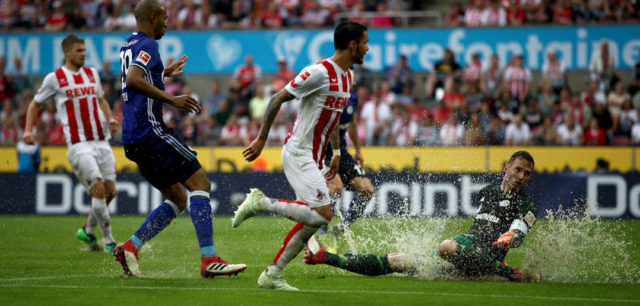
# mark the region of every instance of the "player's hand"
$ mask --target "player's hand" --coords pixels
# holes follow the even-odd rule
[[[30,131],[25,131],[23,135],[23,138],[24,142],[31,145],[35,143],[35,138],[32,132]]]
[[[330,163],[329,169],[325,174],[325,178],[326,180],[330,180],[334,178],[338,171],[339,166],[340,162],[340,156],[336,156],[334,155],[331,160]]]
[[[111,118],[110,120],[109,118],[109,126],[110,130],[112,133],[117,131],[118,126],[118,122],[115,118]]]
[[[164,75],[168,77],[171,77],[179,75],[183,73],[183,69],[185,66],[188,58],[186,55],[182,55],[181,57],[170,64],[164,69]]]
[[[193,97],[186,95],[182,95],[180,96],[176,96],[173,100],[172,98],[171,105],[178,109],[184,110],[189,112],[198,113],[201,111],[201,107],[198,103]]]
[[[362,154],[360,150],[356,150],[354,156],[355,160],[362,166],[364,165],[364,160]]]
[[[497,241],[493,242],[492,246],[495,248],[501,248],[507,250],[511,247],[513,241],[516,236],[516,233],[512,231],[507,231],[507,232],[503,234],[499,237]]]
[[[251,142],[242,152],[243,156],[246,160],[250,162],[256,159],[261,153],[262,149],[263,149],[265,144],[265,140],[258,138],[257,138]]]

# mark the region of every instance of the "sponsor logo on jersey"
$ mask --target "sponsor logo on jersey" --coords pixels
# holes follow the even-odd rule
[[[536,219],[534,214],[530,211],[528,211],[524,218],[525,222],[527,223],[529,227],[532,227],[535,222]]]
[[[325,101],[324,106],[330,108],[338,110],[340,110],[344,109],[344,108],[348,102],[349,98],[345,97],[337,97],[329,95],[328,95]]]
[[[151,56],[147,53],[144,51],[140,51],[140,52],[136,60],[140,62],[144,65],[146,66],[150,60],[151,58]]]
[[[501,220],[499,218],[493,215],[485,213],[484,213],[476,215],[476,219],[478,219],[485,220],[493,223],[497,223]]]
[[[87,86],[83,87],[78,87],[71,89],[65,90],[65,95],[69,98],[88,95],[95,95],[96,93],[95,86]]]
[[[499,205],[501,207],[507,207],[510,203],[510,201],[508,200],[504,200],[500,202]]]
[[[296,83],[296,79],[298,78],[294,78],[290,83],[290,86],[293,88],[299,88],[301,84],[305,81],[310,77],[310,73],[309,72],[305,70],[300,73],[299,76],[301,80],[299,83],[300,84]]]

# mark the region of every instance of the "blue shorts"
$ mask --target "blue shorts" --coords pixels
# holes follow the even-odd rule
[[[202,167],[196,157],[196,152],[172,134],[163,134],[160,137],[156,136],[144,143],[132,144],[125,144],[124,147],[126,157],[138,165],[140,173],[155,187],[160,190],[165,189],[177,183],[183,183]]]

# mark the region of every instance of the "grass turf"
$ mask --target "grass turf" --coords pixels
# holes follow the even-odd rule
[[[499,281],[429,281],[398,275],[375,277],[362,276],[325,266],[308,266],[303,264],[300,255],[283,272],[289,283],[301,289],[301,292],[277,292],[258,289],[256,282],[258,276],[274,256],[293,223],[283,218],[257,217],[245,222],[237,229],[231,229],[229,217],[214,217],[214,241],[218,254],[228,261],[246,263],[249,268],[238,276],[204,279],[199,276],[200,263],[197,242],[189,217],[178,217],[171,225],[146,245],[140,253],[140,267],[144,275],[136,279],[125,278],[119,265],[112,256],[99,252],[85,251],[83,244],[74,237],[75,230],[85,222],[83,216],[47,217],[21,217],[1,216],[0,221],[0,236],[2,240],[0,267],[0,300],[2,305],[77,305],[81,304],[104,305],[115,303],[137,305],[166,304],[196,305],[207,304],[228,305],[289,304],[414,304],[447,305],[471,304],[502,305],[509,304],[530,305],[640,304],[640,285],[636,284],[550,283],[522,284]],[[142,221],[142,217],[115,216],[112,221],[116,239],[123,242],[134,232]],[[632,239],[629,262],[640,266],[640,221],[605,221],[605,223],[624,222],[632,234],[625,237]],[[463,233],[470,224],[470,219],[454,219],[447,223],[446,234]],[[354,229],[356,235],[367,235],[374,241],[390,234],[383,231],[363,232],[357,223]],[[513,250],[507,259],[518,267],[523,257],[521,250]],[[380,222],[379,219],[365,219],[359,222]],[[381,246],[378,252],[393,252]],[[420,222],[418,218],[407,222]]]

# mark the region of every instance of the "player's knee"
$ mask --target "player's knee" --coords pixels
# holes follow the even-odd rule
[[[395,272],[405,272],[410,271],[414,263],[414,257],[403,253],[394,253],[392,254],[386,255],[391,269]]]
[[[369,199],[373,197],[375,191],[373,186],[371,184],[367,184],[361,192],[361,196],[365,198]]]
[[[457,242],[453,240],[444,240],[444,241],[440,243],[437,249],[439,256],[444,259],[448,259],[454,257],[455,257],[456,253],[457,246]]]
[[[314,208],[314,211],[324,218],[326,220],[326,224],[323,220],[322,224],[318,224],[318,226],[326,225],[327,224],[332,220],[333,214],[333,210],[331,205],[325,205],[320,207]]]
[[[90,194],[91,192],[92,197],[100,199],[104,199],[106,195],[105,187],[104,185],[104,181],[101,179],[97,179],[92,188]]]

